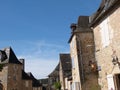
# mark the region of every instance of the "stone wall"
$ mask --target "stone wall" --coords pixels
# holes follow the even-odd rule
[[[7,90],[7,80],[8,82],[7,78],[8,68],[8,66],[3,66],[5,67],[1,70],[3,71],[0,71],[0,78],[1,82],[0,82],[2,85],[4,89],[5,90]]]
[[[79,68],[78,61],[77,49],[77,45],[75,44],[77,44],[76,40],[76,36],[73,36],[72,40],[70,44],[70,51],[72,62],[72,73],[73,81],[76,82],[80,82]]]
[[[18,89],[16,90],[21,90],[22,85],[21,87],[22,81],[22,65],[16,64],[8,64],[8,68],[7,79],[7,90]]]
[[[10,64],[5,64],[5,65],[2,70],[1,72],[0,70],[0,78],[1,82],[0,82],[3,86],[3,89],[6,90],[14,90],[12,89],[17,90],[32,90],[32,80],[22,80],[22,65],[18,64],[12,64],[8,63]]]
[[[63,71],[61,63],[61,60],[60,62],[59,69],[60,67],[59,72],[59,74],[61,86],[61,90],[64,90],[65,89],[65,85],[64,80]]]
[[[94,65],[96,65],[95,56],[94,51],[95,51],[94,46],[95,48],[94,43],[94,38],[92,30],[87,28],[77,28],[78,31],[76,32],[72,38],[71,42],[70,43],[70,50],[72,61],[72,66],[73,70],[72,71],[73,83],[76,83],[75,87],[77,87],[76,90],[82,89],[83,90],[91,90],[95,87],[96,89],[98,85],[98,81],[97,77],[98,75],[95,69],[95,71],[92,71],[92,69],[90,65],[89,66],[89,62],[95,63]]]
[[[76,38],[77,38],[75,34],[72,38],[71,42],[70,42],[70,55],[71,55],[71,59],[72,59],[72,88],[73,88],[73,90],[79,90],[81,88],[81,84],[80,84],[81,81],[80,82],[79,63],[78,63],[78,55],[77,55],[77,41],[76,41]],[[77,85],[77,86],[76,86]],[[77,88],[76,88],[77,87]]]
[[[100,90],[98,88],[98,81],[97,77],[98,75],[96,69],[96,64],[94,52],[95,48],[94,50],[94,38],[92,30],[89,29],[88,31],[83,31],[78,34],[77,35],[78,39],[77,40],[78,51],[77,49],[78,53],[79,67],[81,79],[82,86],[82,90],[95,90],[92,88],[98,89],[96,90]],[[94,68],[91,67],[90,62],[95,65]],[[83,30],[85,30],[84,28]]]
[[[32,90],[32,80],[22,80],[22,87],[20,88],[23,88],[19,90]],[[38,90],[38,89],[37,88],[37,90]]]
[[[120,73],[120,67],[119,69],[118,65],[113,65],[112,60],[113,60],[113,56],[117,56],[119,60],[120,56],[120,8],[119,8],[106,18],[98,25],[94,28],[95,45],[96,49],[96,58],[98,65],[99,66],[101,67],[101,71],[99,71],[99,83],[101,86],[101,90],[107,90],[111,88],[113,87],[109,87],[109,85],[108,76],[111,75],[114,77],[114,75]],[[113,88],[114,90],[114,87]]]

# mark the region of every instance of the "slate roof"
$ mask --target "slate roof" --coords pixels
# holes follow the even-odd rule
[[[44,87],[44,85],[48,85],[48,78],[44,79],[39,79],[39,81]]]
[[[72,68],[71,62],[71,58],[70,54],[60,54],[60,63],[62,67],[63,72],[65,76],[70,76],[72,73],[71,74],[72,70],[71,72]]]
[[[71,65],[71,58],[70,54],[60,54],[60,60],[62,67],[63,71],[71,70],[72,66]]]
[[[102,0],[102,1],[99,8],[98,9],[94,14],[89,17],[89,24],[90,22],[89,26],[92,27],[93,27],[97,24],[108,15],[111,13],[112,13],[113,10],[117,9],[117,7],[120,7],[120,0]]]
[[[7,47],[9,48],[5,48],[2,50],[0,50],[0,54],[2,58],[1,57],[1,61],[0,59],[1,63],[11,63],[18,64],[22,64],[17,58],[11,47]]]
[[[32,80],[32,86],[34,87],[38,87],[42,86],[38,80],[31,74],[33,73],[28,72],[30,73],[26,73],[23,69],[22,72],[22,79],[25,80]]]
[[[52,71],[48,76],[49,77],[55,77],[59,76],[59,63],[54,70],[53,69],[53,73]]]
[[[31,78],[23,69],[22,72],[22,79],[25,80],[32,80],[32,76]]]
[[[26,74],[30,77],[31,77],[32,81],[33,88],[34,87],[38,87],[42,86],[38,80],[32,75],[33,74],[29,72],[29,73]]]

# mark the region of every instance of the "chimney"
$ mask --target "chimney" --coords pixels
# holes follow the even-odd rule
[[[79,16],[78,21],[78,27],[88,27],[89,23],[89,16]]]
[[[72,23],[70,27],[73,33],[76,29],[77,25],[74,23]]]
[[[22,68],[24,71],[25,61],[24,59],[19,59],[19,60],[22,64]]]

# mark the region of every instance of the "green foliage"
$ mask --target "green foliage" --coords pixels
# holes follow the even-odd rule
[[[55,89],[60,90],[61,90],[61,83],[60,82],[56,82],[54,83]]]

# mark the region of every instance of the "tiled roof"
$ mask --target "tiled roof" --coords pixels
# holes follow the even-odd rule
[[[2,59],[1,57],[1,63],[9,63],[22,64],[17,58],[11,47],[7,47],[9,48],[6,48],[2,50],[0,50],[0,54],[2,58],[3,57]]]

